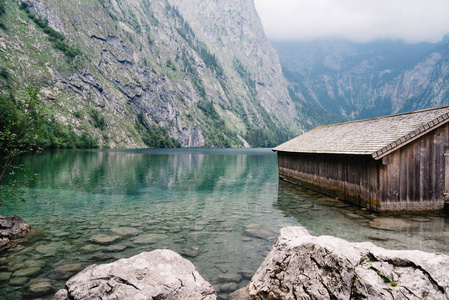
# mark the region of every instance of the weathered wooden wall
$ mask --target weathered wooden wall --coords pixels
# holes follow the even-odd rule
[[[279,173],[280,177],[303,185],[377,211],[406,212],[443,210],[445,204],[445,177],[449,178],[449,160],[448,165],[448,170],[445,170],[445,150],[449,145],[449,124],[445,124],[377,161],[369,155],[342,155],[278,152]],[[446,188],[449,192],[449,183]]]
[[[381,198],[380,210],[395,211],[413,211],[442,210],[444,206],[445,172],[445,158],[444,153],[445,149],[449,144],[449,124],[445,124],[383,158],[384,163],[380,168],[379,173],[380,189],[380,200]]]
[[[308,187],[322,192],[357,204],[375,210],[379,210],[378,190],[379,186],[378,175],[378,166],[382,162],[375,161],[370,155],[347,155],[315,154],[278,152],[278,156],[279,174],[281,178],[302,184]]]

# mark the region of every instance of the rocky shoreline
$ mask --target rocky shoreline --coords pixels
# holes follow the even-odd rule
[[[244,288],[233,294],[231,298],[235,300],[248,299],[401,299],[449,299],[449,279],[447,272],[449,265],[449,256],[442,254],[436,254],[415,250],[389,250],[378,247],[369,242],[361,243],[353,243],[331,236],[323,236],[317,237],[310,235],[306,229],[301,227],[286,227],[281,230],[272,249],[246,288]]]
[[[285,227],[280,230],[271,250],[256,273],[246,270],[235,274],[225,273],[218,276],[218,283],[213,286],[202,277],[191,262],[183,257],[196,257],[190,253],[177,253],[170,250],[157,250],[150,252],[144,252],[129,258],[123,258],[111,263],[99,265],[94,264],[86,268],[81,264],[72,264],[61,266],[55,269],[52,276],[66,280],[65,288],[57,292],[53,299],[126,299],[223,299],[226,294],[233,300],[268,299],[341,299],[358,298],[449,299],[449,278],[446,273],[449,268],[449,256],[442,254],[436,254],[415,250],[388,250],[376,246],[370,242],[360,243],[353,243],[331,236],[311,236],[304,227]],[[30,231],[31,227],[18,216],[6,217],[0,215],[0,250],[11,248]],[[30,282],[27,295],[44,296],[55,292],[54,288],[49,280],[37,279]],[[84,247],[96,247],[109,244],[113,236],[98,234],[89,238],[92,244]],[[14,274],[2,273],[0,277],[8,275],[17,279],[24,278],[23,272],[33,272],[43,266],[28,265],[23,269],[17,269]],[[122,227],[114,231],[117,236],[139,234],[134,228]],[[262,233],[248,230],[243,234],[260,238]],[[245,279],[250,281],[246,287],[239,289],[242,285],[238,285]]]
[[[304,227],[286,227],[281,230],[270,252],[247,286],[231,294],[229,299],[236,300],[265,299],[352,299],[360,298],[383,299],[387,298],[402,299],[449,299],[449,278],[446,273],[449,268],[449,256],[442,254],[436,254],[415,250],[387,250],[376,246],[370,242],[354,243],[330,236],[312,237]],[[113,263],[101,265],[91,265],[67,281],[65,289],[58,291],[53,300],[80,299],[217,299],[217,294],[210,283],[203,279],[191,262],[170,250],[156,250],[151,252],[145,252],[127,259],[121,259]],[[234,278],[223,278],[230,281]]]
[[[13,241],[20,238],[25,236],[31,230],[31,226],[25,223],[23,219],[16,215],[9,217],[4,216],[0,215],[0,251],[6,247]]]

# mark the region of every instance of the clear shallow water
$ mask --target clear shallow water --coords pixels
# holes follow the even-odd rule
[[[418,249],[449,254],[449,218],[442,216],[427,216],[394,218],[376,215],[327,197],[278,180],[276,154],[267,149],[184,149],[176,150],[68,151],[49,152],[24,158],[25,163],[41,175],[41,179],[29,192],[30,200],[0,210],[0,214],[7,215],[17,214],[36,229],[25,240],[0,254],[0,299],[16,299],[38,296],[29,289],[39,283],[59,290],[71,275],[93,263],[107,263],[123,257],[129,257],[145,251],[166,248],[176,251],[194,263],[202,276],[216,287],[222,297],[248,283],[249,277],[259,266],[268,252],[279,229],[288,225],[305,226],[314,235],[333,235],[352,241],[371,241],[382,247],[400,249]],[[241,281],[227,282],[220,274],[243,274]],[[42,296],[50,300],[54,293]],[[110,241],[101,241],[105,234]],[[38,194],[38,198],[30,198],[34,194]]]

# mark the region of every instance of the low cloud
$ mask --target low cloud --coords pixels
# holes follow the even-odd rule
[[[378,39],[401,39],[408,43],[429,42],[439,42],[449,31],[449,0],[443,0],[307,0],[255,0],[256,6],[268,37],[275,40],[310,40],[330,38],[341,38],[356,42],[367,42]]]

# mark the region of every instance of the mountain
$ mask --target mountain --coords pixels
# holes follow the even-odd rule
[[[58,0],[0,0],[0,90],[4,100],[7,94],[16,101],[28,84],[38,86],[48,114],[46,145],[50,147],[74,146],[70,136],[80,137],[93,145],[116,148],[181,146],[186,147],[220,147],[269,146],[277,144],[295,135],[306,127],[307,120],[296,117],[300,109],[291,98],[277,55],[266,37],[252,0],[233,0],[220,2],[209,0],[182,1],[178,0],[102,0],[80,1]]]
[[[303,42],[272,42],[279,55],[284,72],[295,97],[304,103],[309,103],[320,106],[335,115],[339,115],[348,120],[368,118],[431,107],[449,104],[449,39],[445,38],[440,44],[423,43],[417,44],[406,44],[400,41],[376,41],[364,44],[359,44],[341,40],[327,40]]]

